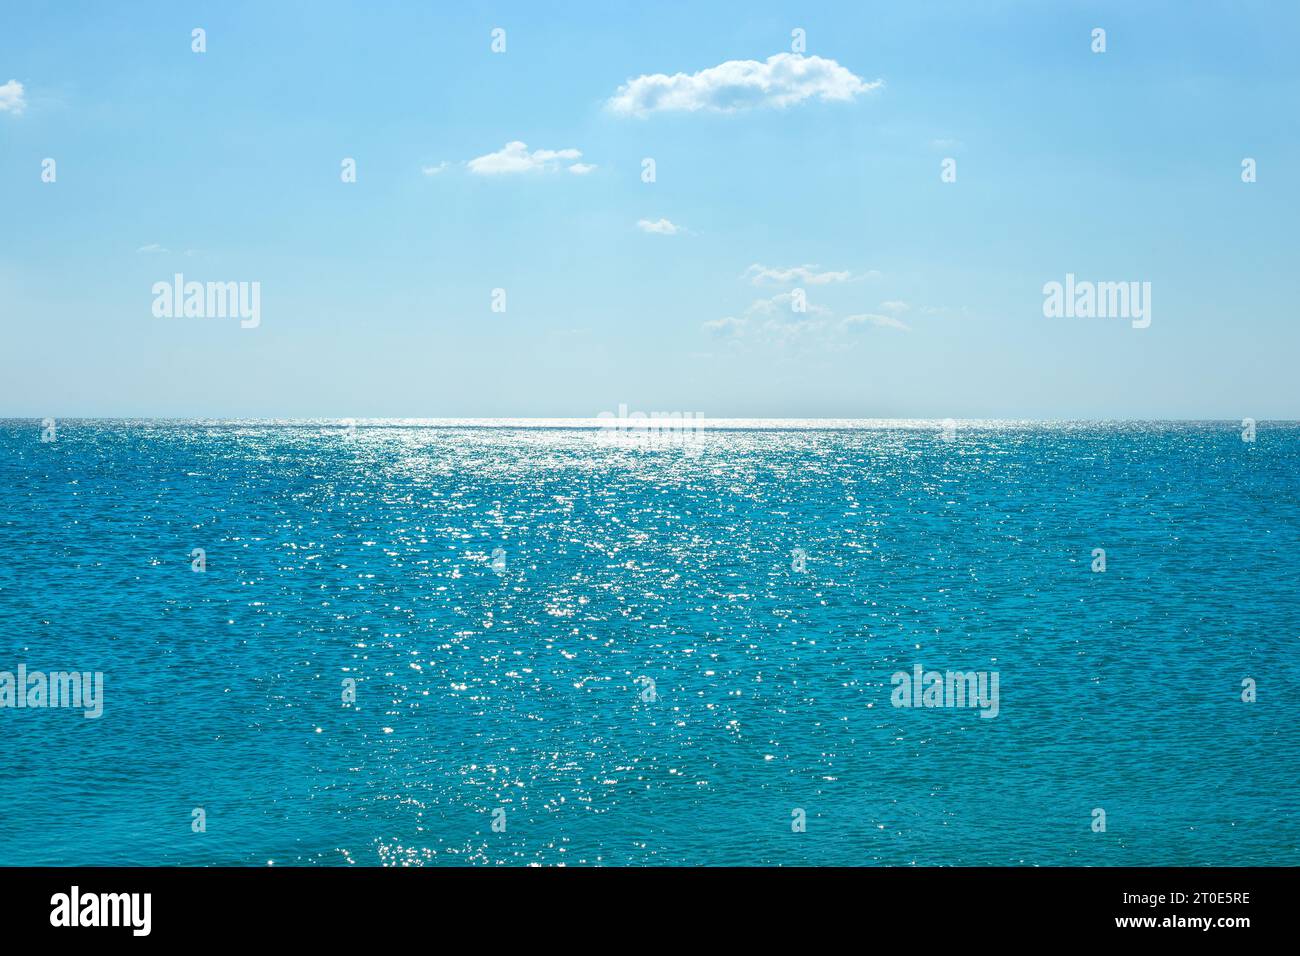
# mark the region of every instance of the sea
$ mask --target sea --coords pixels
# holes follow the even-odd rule
[[[1116,866],[1121,865],[1300,865],[1300,424],[1283,422],[711,421],[699,429],[642,433],[591,420],[8,420],[0,433],[0,865]],[[80,708],[68,680],[85,676]]]

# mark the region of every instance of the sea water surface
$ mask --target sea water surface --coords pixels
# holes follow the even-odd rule
[[[681,442],[612,442],[575,423],[360,422],[354,431],[330,422],[61,421],[47,443],[39,421],[0,421],[0,669],[102,671],[103,716],[58,709],[0,709],[0,864],[683,864],[1002,865],[1299,864],[1300,426],[1262,421],[1251,443],[1237,423],[958,423],[947,438],[935,422],[730,423]],[[1001,692],[995,719],[973,709],[892,707],[892,674],[924,669],[998,672]]]

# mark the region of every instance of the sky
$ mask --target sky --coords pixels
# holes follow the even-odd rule
[[[1017,3],[451,3],[271,1],[205,3],[31,2],[7,6],[0,21],[0,417],[591,417],[619,407],[720,417],[1194,419],[1300,419],[1297,239],[1300,61],[1294,50],[1300,7],[1285,2]],[[1045,316],[1045,284],[1076,281],[1150,283],[1148,327],[1122,317]],[[160,316],[156,286],[184,281],[258,284],[257,326],[226,316]]]

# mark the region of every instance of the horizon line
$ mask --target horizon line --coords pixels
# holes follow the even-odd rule
[[[368,427],[516,427],[603,428],[619,423],[632,428],[637,421],[662,426],[687,425],[706,428],[712,423],[734,427],[762,427],[772,425],[812,428],[820,425],[841,427],[870,426],[942,425],[946,423],[985,425],[1075,425],[1168,424],[1183,425],[1206,424],[1239,426],[1247,422],[1300,426],[1300,419],[1244,418],[1090,418],[978,417],[974,418],[942,417],[823,417],[725,416],[709,418],[693,412],[642,412],[643,418],[584,416],[459,416],[437,417],[394,416],[271,416],[265,417],[186,415],[97,415],[0,416],[0,423],[41,423],[48,419],[58,422],[142,422],[188,424],[257,424],[267,426],[321,425]]]

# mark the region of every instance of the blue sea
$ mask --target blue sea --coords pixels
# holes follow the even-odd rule
[[[103,715],[52,707],[0,708],[0,863],[247,865],[1029,865],[1300,864],[1300,592],[1300,425],[1261,421],[1251,442],[1238,423],[1040,423],[822,422],[721,423],[684,442],[607,442],[590,423],[444,422],[60,421],[50,442],[37,421],[0,420],[0,670],[102,672]],[[895,676],[916,669],[998,674],[999,708],[894,706]]]

